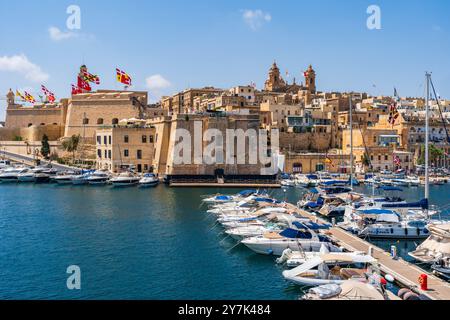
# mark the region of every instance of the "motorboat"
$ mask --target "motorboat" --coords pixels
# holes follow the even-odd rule
[[[297,184],[305,188],[309,188],[317,186],[319,182],[319,178],[318,175],[312,174],[308,174],[304,175],[302,174],[298,174],[295,176],[296,182]]]
[[[412,252],[408,254],[419,262],[431,265],[434,272],[447,278],[450,276],[450,223],[446,224],[436,225],[429,225],[430,236]]]
[[[56,175],[53,179],[53,181],[60,185],[67,184],[72,184],[72,176],[76,173],[72,171],[67,171]]]
[[[288,179],[283,179],[280,184],[282,185],[280,186],[287,187],[295,187],[296,183],[294,180]]]
[[[91,175],[93,173],[89,172],[87,173],[83,173],[76,175],[72,175],[71,177],[71,181],[73,185],[84,185],[88,184],[88,179]]]
[[[150,173],[146,173],[139,181],[139,186],[144,187],[154,187],[158,185],[159,184],[159,180],[157,176],[154,174]]]
[[[204,198],[202,201],[206,203],[213,204],[221,204],[229,202],[238,202],[252,195],[257,195],[262,197],[267,195],[263,194],[256,190],[244,190],[234,195],[223,195],[219,194],[211,197]]]
[[[89,185],[102,185],[107,184],[110,178],[110,174],[108,172],[102,171],[95,171],[86,178],[86,180]]]
[[[18,180],[18,176],[21,174],[28,172],[28,169],[23,167],[11,167],[4,169],[0,174],[0,181],[3,182],[17,182]]]
[[[46,183],[50,182],[51,178],[51,175],[47,173],[43,172],[36,172],[34,175],[34,182],[37,183]]]
[[[139,183],[140,178],[136,176],[130,172],[122,172],[117,176],[110,179],[110,181],[114,187],[124,187],[136,185]]]
[[[372,284],[355,280],[348,280],[340,284],[329,284],[323,285],[309,289],[306,294],[302,298],[302,300],[402,300],[397,296],[387,290],[383,291],[380,287]]]
[[[328,284],[341,284],[345,281],[354,280],[365,282],[367,278],[365,274],[367,272],[366,265],[371,263],[375,263],[377,261],[372,256],[357,254],[333,253],[326,253],[312,258],[294,269],[286,270],[282,273],[284,278],[289,281],[298,285],[307,286],[316,286]]]
[[[407,218],[392,210],[380,208],[360,209],[355,210],[347,205],[344,217],[344,222],[339,224],[342,228],[359,236],[360,237],[364,237],[386,239],[420,239],[427,238],[429,234],[426,221],[422,219],[414,219],[414,217]]]
[[[0,160],[0,170],[2,170],[7,168],[11,166],[11,162],[8,160]]]
[[[17,180],[20,182],[34,182],[35,180],[35,172],[32,170],[26,170],[26,171],[17,175]]]
[[[329,252],[340,252],[342,249],[331,243],[329,238],[321,234],[316,233],[312,228],[315,228],[316,231],[325,228],[329,228],[329,226],[323,226],[311,222],[312,225],[307,226],[303,223],[294,222],[293,224],[298,229],[288,228],[280,232],[268,232],[261,236],[248,238],[245,239],[241,242],[250,249],[259,254],[281,256],[284,250],[289,248],[293,250],[301,251],[319,251],[323,245],[327,248]]]

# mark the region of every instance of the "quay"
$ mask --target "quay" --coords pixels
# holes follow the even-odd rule
[[[424,270],[413,264],[407,262],[401,258],[393,259],[388,252],[338,227],[334,226],[327,231],[327,235],[331,237],[333,241],[350,251],[355,251],[368,252],[372,249],[372,255],[378,262],[381,272],[392,275],[397,282],[410,289],[433,300],[450,300],[450,286],[447,282]],[[287,204],[287,209],[295,212],[314,221],[319,221],[323,223],[329,223],[329,222],[291,204]],[[418,284],[418,279],[421,274],[426,274],[428,277],[428,291],[421,290]]]
[[[246,183],[217,183],[219,182],[213,183],[189,183],[179,182],[175,182],[173,183],[169,183],[170,187],[210,187],[233,188],[268,188],[272,189],[277,188],[281,188],[281,184],[277,183],[263,184],[265,183],[250,183],[252,182]]]
[[[10,161],[30,166],[35,166],[36,164],[36,159],[31,156],[27,156],[22,154],[19,154],[8,151],[3,151],[3,149],[0,153],[0,158],[2,158],[10,160]],[[75,168],[57,163],[51,162],[41,159],[39,159],[41,165],[46,165],[50,164],[56,169],[62,171],[69,170],[73,170],[77,168]]]

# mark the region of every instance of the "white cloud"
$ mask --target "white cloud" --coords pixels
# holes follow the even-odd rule
[[[160,90],[167,88],[171,86],[171,83],[162,76],[160,74],[156,74],[146,78],[146,86],[148,89],[157,91]]]
[[[60,30],[59,28],[51,26],[48,30],[49,34],[51,39],[55,41],[59,41],[68,39],[73,38],[78,36],[76,33],[68,31],[65,32]]]
[[[42,70],[41,67],[29,61],[27,57],[23,54],[19,55],[9,56],[0,56],[0,71],[16,72],[20,74],[24,75],[25,78],[34,82],[44,82],[49,79],[49,75]]]
[[[245,23],[254,31],[255,31],[262,27],[263,24],[269,22],[273,19],[272,18],[270,14],[262,11],[263,10],[256,9],[258,10],[243,10],[243,12],[242,17]]]

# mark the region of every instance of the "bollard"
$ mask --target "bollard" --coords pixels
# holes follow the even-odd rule
[[[332,221],[332,226],[335,227],[336,225],[336,220],[333,216]]]
[[[391,248],[391,255],[393,259],[397,259],[397,247],[394,245],[392,245]]]
[[[421,274],[419,277],[419,282],[421,290],[426,291],[428,290],[428,276],[425,274]]]
[[[373,256],[373,248],[371,245],[368,250],[368,256]]]

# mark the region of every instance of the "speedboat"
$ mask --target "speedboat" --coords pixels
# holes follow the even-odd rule
[[[28,170],[27,168],[19,167],[10,167],[12,168],[7,168],[1,173],[0,174],[0,181],[3,182],[17,182],[18,180],[18,175],[29,171]]]
[[[20,182],[34,182],[35,180],[35,172],[32,170],[26,170],[26,171],[17,175],[17,180]]]
[[[450,277],[450,224],[442,224],[440,225],[429,225],[430,236],[412,252],[409,252],[409,255],[418,261],[430,265],[434,271],[436,273],[447,278]]]
[[[142,187],[154,187],[158,185],[159,184],[159,180],[157,176],[154,174],[150,173],[146,173],[139,181],[139,186]]]
[[[86,178],[88,184],[93,185],[103,185],[107,183],[110,178],[110,176],[107,172],[101,171],[95,171]]]
[[[72,184],[72,175],[73,175],[76,173],[72,171],[64,171],[66,172],[62,172],[53,177],[53,181],[57,183],[62,185],[65,184]]]
[[[357,280],[365,282],[366,280],[365,271],[366,273],[365,265],[376,262],[376,261],[372,256],[355,254],[331,253],[326,253],[315,257],[308,261],[293,269],[284,271],[283,276],[285,279],[298,285],[307,286],[316,286],[328,284],[341,284],[345,281],[350,280]],[[346,268],[342,268],[342,266],[347,266]]]
[[[319,182],[319,178],[317,175],[313,174],[301,175],[303,174],[298,174],[294,177],[296,177],[296,183],[301,186],[307,188],[316,187]]]
[[[282,181],[281,179],[281,186],[286,187],[294,187],[296,184],[294,180],[287,179],[283,179]]]
[[[298,251],[319,251],[322,247],[323,244],[329,252],[341,252],[340,248],[331,243],[330,239],[322,234],[318,234],[312,229],[313,227],[317,230],[325,228],[329,228],[329,226],[322,226],[311,222],[310,227],[305,225],[304,223],[294,222],[293,224],[298,229],[288,228],[281,232],[270,232],[266,233],[262,236],[248,238],[243,240],[242,243],[249,248],[259,254],[281,256],[284,250],[289,248]]]
[[[119,176],[113,177],[110,181],[114,187],[124,187],[131,186],[135,185],[139,183],[140,178],[136,176],[130,172],[123,172],[118,175]]]
[[[72,175],[71,177],[71,181],[73,185],[83,185],[88,184],[88,179],[91,175],[93,173],[89,172],[88,173],[84,173],[77,175]]]

